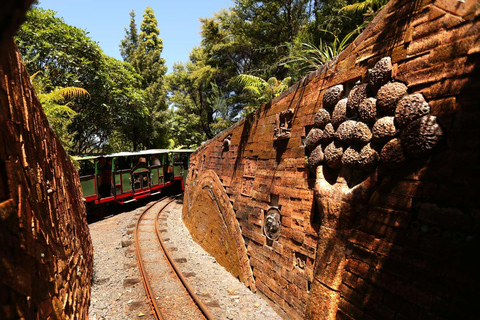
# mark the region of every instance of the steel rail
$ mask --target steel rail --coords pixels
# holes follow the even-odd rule
[[[201,300],[195,293],[195,291],[188,282],[182,273],[166,248],[160,233],[158,226],[158,222],[160,215],[165,207],[169,205],[173,200],[164,207],[159,211],[155,220],[155,229],[158,240],[171,267],[181,281],[184,286],[207,320],[214,320],[214,318],[206,306]]]
[[[160,245],[170,266],[181,282],[195,303],[207,320],[213,320],[214,318],[203,302],[198,297],[184,276],[181,272],[168,251],[160,235],[160,232],[158,226],[158,220],[161,214],[166,207],[180,196],[173,196],[164,204],[156,215],[155,224],[155,232]],[[135,249],[139,268],[143,284],[154,315],[157,320],[164,320],[165,316],[161,312],[159,306],[157,306],[156,299],[154,299],[153,291],[147,277],[147,274],[140,254],[139,245],[138,234],[140,223],[146,213],[154,206],[167,198],[165,197],[148,206],[142,213],[137,220],[134,234],[135,240]]]
[[[141,221],[143,217],[153,206],[166,199],[167,198],[163,198],[148,206],[142,213],[139,217],[136,223],[134,236],[135,240],[135,250],[137,258],[137,261],[139,268],[143,284],[154,315],[157,320],[163,320],[166,318],[162,314],[159,307],[157,305],[155,300],[153,296],[153,291],[147,278],[145,269],[141,255],[140,255],[138,235],[139,227]],[[165,204],[162,210],[170,203],[176,199],[174,197],[172,200]]]

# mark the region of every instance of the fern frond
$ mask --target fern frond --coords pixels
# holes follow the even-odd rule
[[[56,103],[52,103],[50,104],[45,104],[43,105],[45,113],[48,117],[54,115],[58,115],[65,116],[70,118],[76,115],[77,113],[69,107],[65,105],[55,104]]]
[[[249,91],[255,95],[257,96],[261,95],[261,93],[258,87],[254,86],[246,86],[242,89],[245,91]]]
[[[266,81],[258,77],[252,75],[246,74],[240,74],[230,80],[231,84],[246,87],[253,87],[260,88],[265,86],[266,85]]]
[[[352,14],[361,13],[365,12],[369,8],[371,4],[371,0],[365,0],[367,1],[352,4],[341,8],[340,11],[340,12],[344,12],[348,14]]]
[[[39,73],[44,73],[42,72],[44,71],[40,70],[34,73],[34,74],[30,76],[30,80],[33,81],[37,75],[41,74]]]
[[[51,92],[59,95],[66,99],[77,98],[86,96],[90,97],[90,95],[88,91],[82,88],[76,87],[63,87],[65,88],[60,88],[53,91],[54,92]]]
[[[364,0],[364,1],[348,5],[340,9],[340,12],[343,12],[349,14],[372,12],[377,11],[382,8],[387,4],[389,0]]]

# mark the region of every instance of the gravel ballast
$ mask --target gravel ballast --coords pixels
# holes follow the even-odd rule
[[[90,224],[90,228],[94,249],[94,276],[92,290],[91,304],[89,312],[90,319],[153,319],[140,276],[138,269],[134,248],[134,236],[133,232],[136,220],[141,213],[149,203],[143,203],[140,207],[128,209],[97,222]],[[280,311],[259,294],[253,293],[216,262],[216,260],[195,243],[181,220],[182,208],[181,200],[177,200],[167,207],[160,221],[160,228],[168,231],[161,233],[167,248],[174,248],[170,253],[176,261],[181,261],[177,265],[184,274],[196,293],[207,306],[216,319],[276,319],[289,318],[285,314],[279,315],[276,311]]]

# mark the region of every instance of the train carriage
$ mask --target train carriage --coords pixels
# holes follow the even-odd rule
[[[189,158],[193,150],[182,150],[153,149],[135,152],[124,152],[91,156],[73,157],[80,165],[79,173],[84,199],[87,204],[99,204],[113,201],[121,204],[158,193],[166,187],[173,188],[177,186],[184,190],[184,183],[188,173]]]

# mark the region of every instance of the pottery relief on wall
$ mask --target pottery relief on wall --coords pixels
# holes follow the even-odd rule
[[[391,78],[392,66],[390,57],[385,57],[376,63],[373,69],[368,71],[368,82],[358,83],[347,94],[343,83],[327,89],[323,97],[323,107],[315,114],[314,127],[308,134],[305,140],[305,147],[311,152],[307,162],[311,170],[322,164],[334,169],[338,169],[344,166],[370,171],[380,164],[392,169],[402,166],[408,158],[416,158],[425,155],[435,147],[440,142],[443,132],[434,115],[430,115],[430,107],[421,93],[409,94],[406,85]]]

